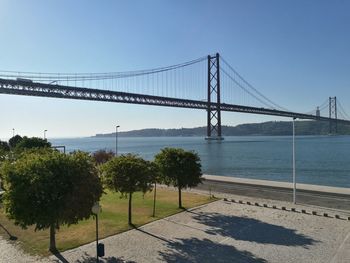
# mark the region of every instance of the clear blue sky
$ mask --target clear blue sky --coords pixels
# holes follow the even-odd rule
[[[130,1],[94,1],[0,0],[0,70],[51,72],[100,72],[134,70],[176,64],[219,51],[240,73],[269,98],[289,109],[302,112],[309,111],[330,96],[337,96],[350,114],[350,2],[337,0],[331,1],[245,1],[210,1],[166,0]],[[116,123],[124,130],[152,127],[168,128],[202,126],[206,124],[206,111],[81,101],[0,95],[0,138],[10,137],[13,128],[22,135],[42,136],[44,129],[48,129],[48,137],[84,136],[104,132],[112,132]],[[223,113],[223,124],[228,125],[278,119],[271,117],[230,113]]]

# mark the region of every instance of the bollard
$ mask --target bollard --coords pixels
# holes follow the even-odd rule
[[[302,209],[302,213],[304,213],[305,215],[306,211],[307,210]]]
[[[273,207],[273,209],[276,209],[277,208],[274,204]]]
[[[234,199],[230,199],[232,200],[230,201],[235,203],[236,201]]]
[[[328,214],[327,213],[323,213],[324,218],[325,217],[328,217]]]
[[[316,211],[312,211],[312,215],[317,215],[317,212]]]
[[[339,215],[335,215],[336,220],[337,219],[340,219],[340,216]]]
[[[267,204],[263,204],[264,207],[268,207],[268,205]]]
[[[348,221],[350,221],[350,215],[348,218]]]
[[[296,212],[296,209],[295,208],[291,208],[292,213],[293,212]]]
[[[286,210],[286,207],[282,206],[282,210]]]
[[[241,200],[238,201],[240,202],[238,203],[243,204],[243,201]]]
[[[228,199],[226,198],[224,198],[224,201],[228,201]]]
[[[98,251],[97,255],[98,253],[98,257],[104,257],[105,255],[105,247],[103,243],[99,243],[98,246],[97,251]]]
[[[255,206],[259,206],[259,204],[257,203],[255,203]]]
[[[247,205],[251,205],[251,202],[247,201]]]

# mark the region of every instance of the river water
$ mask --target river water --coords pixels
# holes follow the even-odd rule
[[[118,154],[132,153],[137,154],[148,160],[152,160],[155,154],[165,147],[178,147],[197,152],[201,158],[203,173],[208,174],[267,180],[292,182],[292,138],[288,136],[231,136],[222,141],[207,141],[202,137],[140,137],[136,138],[118,137]],[[297,182],[302,183],[350,188],[350,136],[296,136],[296,166]],[[91,152],[101,149],[115,150],[115,137],[92,137],[91,138],[49,139],[53,145],[65,145],[67,151],[80,150]]]

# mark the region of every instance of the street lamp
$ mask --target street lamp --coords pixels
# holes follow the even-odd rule
[[[44,133],[44,141],[46,138],[46,134],[47,130],[45,128]]]
[[[296,163],[295,158],[295,119],[296,119],[294,116],[293,121],[293,203],[296,204],[296,168],[295,161]]]
[[[117,156],[117,152],[118,142],[118,128],[121,126],[117,125],[116,128],[116,139],[115,152],[115,156]]]
[[[16,129],[12,128],[12,134],[13,136],[12,137],[16,136],[15,135],[15,130]]]
[[[98,263],[99,261],[99,256],[104,256],[104,245],[98,243],[98,215],[101,211],[101,205],[100,207],[99,202],[97,202],[93,205],[92,209],[92,213],[95,214],[96,222],[96,262]]]

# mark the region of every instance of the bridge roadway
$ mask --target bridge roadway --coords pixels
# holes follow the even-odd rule
[[[4,79],[0,78],[0,94],[32,96],[71,99],[86,100],[125,103],[161,106],[187,108],[208,110],[208,108],[215,109],[220,108],[221,111],[248,113],[254,114],[269,115],[305,119],[325,121],[335,121],[335,119],[326,117],[319,117],[315,115],[271,109],[223,103],[220,104],[211,102],[183,99],[165,97],[139,94],[114,91],[88,88],[83,88],[68,86],[35,82],[10,79]],[[337,123],[350,124],[350,121],[339,119],[337,119]]]
[[[224,193],[244,196],[283,201],[292,202],[293,198],[293,191],[290,183],[283,183],[271,181],[256,180],[216,176],[204,175],[205,179],[202,184],[196,187],[196,189],[210,191]],[[298,204],[325,207],[338,210],[344,210],[350,213],[350,188],[344,188],[326,187],[309,185],[297,184],[297,195],[296,199]]]

